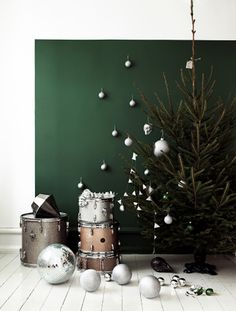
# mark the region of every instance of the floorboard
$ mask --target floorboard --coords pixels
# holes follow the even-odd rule
[[[190,274],[183,273],[184,263],[192,261],[192,256],[188,255],[162,255],[165,259],[174,269],[175,273],[159,273],[154,271],[150,266],[150,262],[154,255],[123,255],[123,262],[127,264],[132,271],[132,278],[129,284],[125,285],[119,285],[112,281],[106,282],[102,275],[100,288],[96,292],[90,293],[84,291],[80,286],[79,280],[81,272],[76,270],[73,276],[68,282],[58,285],[50,285],[41,278],[36,268],[32,268],[21,265],[19,255],[17,254],[0,254],[0,311],[16,311],[20,310],[27,311],[95,311],[167,311],[236,311],[236,262],[235,257],[225,256],[209,256],[207,260],[208,262],[217,266],[218,275],[214,276],[196,273]],[[162,276],[165,280],[165,285],[161,287],[160,297],[152,299],[147,299],[140,294],[138,287],[139,282],[142,277],[147,275]],[[212,296],[201,295],[194,298],[186,296],[186,290],[193,284],[199,284],[205,288],[212,287],[216,293]],[[188,286],[174,289],[169,285],[173,274],[177,274],[181,277],[185,278]]]

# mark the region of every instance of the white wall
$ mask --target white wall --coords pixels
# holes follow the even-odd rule
[[[0,0],[0,147],[0,251],[10,248],[17,248],[20,241],[19,218],[22,213],[31,211],[30,205],[34,197],[34,39],[191,39],[191,27],[188,0],[69,0]],[[236,0],[195,0],[195,10],[197,34],[196,39],[213,40],[236,40],[236,34]]]

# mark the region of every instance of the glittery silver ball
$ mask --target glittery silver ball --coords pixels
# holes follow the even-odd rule
[[[152,275],[147,275],[149,276],[145,276],[140,280],[139,284],[139,288],[140,292],[145,298],[150,298],[148,299],[154,298],[158,296],[160,292],[160,283],[156,277]]]
[[[163,286],[165,281],[163,277],[158,277],[158,280],[161,286]]]
[[[104,276],[104,280],[107,282],[111,281],[111,274],[109,273],[105,273]]]
[[[180,286],[183,287],[186,285],[186,281],[185,278],[179,278],[179,280],[178,281]]]
[[[119,284],[119,285],[123,285],[129,283],[130,279],[131,281],[132,274],[131,270],[129,268],[126,264],[119,264],[115,266],[112,272],[112,280],[113,280]]]
[[[173,288],[177,288],[178,286],[178,281],[172,279],[170,283],[172,287]]]
[[[180,277],[178,275],[174,275],[172,278],[172,280],[174,280],[178,281]]]
[[[73,273],[75,269],[76,262],[74,253],[66,246],[62,244],[56,243],[58,244],[52,244],[48,246],[42,250],[38,257],[37,263],[37,267],[40,274],[42,278],[46,281],[51,284],[57,284],[65,282],[69,280]]]
[[[99,287],[101,282],[101,278],[99,273],[95,270],[93,269],[90,269],[83,271],[80,277],[80,284],[83,289],[89,292],[92,292],[96,291]]]

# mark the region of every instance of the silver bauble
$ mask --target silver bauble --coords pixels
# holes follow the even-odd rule
[[[167,224],[171,224],[173,220],[173,219],[168,213],[164,218],[164,222]]]
[[[130,279],[131,281],[132,274],[131,270],[129,268],[126,264],[119,264],[115,266],[112,272],[112,280],[113,280],[119,284],[119,285],[123,285],[129,283]]]
[[[99,287],[101,282],[101,278],[100,275],[96,270],[92,269],[88,269],[81,273],[80,280],[80,284],[83,289],[88,292],[92,292],[96,291]]]
[[[173,288],[177,288],[178,286],[178,281],[174,279],[172,279],[170,283],[172,287]]]
[[[111,281],[111,274],[109,273],[105,273],[104,276],[104,280],[107,282]]]
[[[137,104],[136,103],[134,99],[131,99],[129,103],[130,108],[131,107],[133,107]]]
[[[139,290],[142,295],[146,298],[150,298],[149,299],[159,296],[160,290],[160,283],[158,279],[154,276],[153,275],[149,275],[142,278],[139,283]]]
[[[161,286],[163,286],[165,282],[164,278],[162,277],[158,277],[158,280]]]
[[[76,262],[74,253],[66,246],[62,244],[56,243],[58,244],[52,244],[48,246],[42,250],[38,257],[37,263],[37,267],[40,274],[42,278],[46,281],[51,284],[57,284],[65,282],[69,280],[73,273],[75,269]]]
[[[180,286],[183,287],[186,285],[186,281],[185,278],[179,278],[179,280],[178,281]]]
[[[130,146],[131,146],[133,142],[131,138],[129,137],[128,137],[124,140],[124,144],[129,147]]]
[[[131,67],[132,64],[130,60],[128,58],[125,63],[125,67],[127,68]]]
[[[155,142],[154,147],[154,154],[157,158],[158,157],[162,155],[164,154],[162,153],[167,153],[169,151],[169,147],[167,142],[162,138],[161,139]]]

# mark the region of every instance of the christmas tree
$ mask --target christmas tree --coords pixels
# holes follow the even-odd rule
[[[153,128],[157,128],[160,133],[160,138],[154,145],[146,144],[133,138],[135,142],[135,152],[142,158],[144,167],[148,170],[146,175],[139,174],[134,166],[128,173],[134,185],[136,196],[126,196],[123,201],[125,205],[137,210],[138,218],[142,227],[142,232],[146,237],[153,238],[154,250],[183,249],[197,254],[234,252],[236,248],[236,192],[234,180],[236,161],[236,155],[234,147],[235,134],[236,102],[234,98],[225,103],[223,100],[214,98],[213,92],[215,83],[211,69],[207,77],[204,73],[197,73],[197,67],[195,33],[195,21],[193,13],[193,0],[191,0],[192,48],[192,58],[187,62],[186,69],[180,71],[180,78],[177,87],[181,95],[181,100],[177,102],[171,98],[171,93],[169,89],[167,79],[164,77],[167,94],[167,101],[163,100],[156,94],[156,103],[151,103],[144,94],[140,94],[145,105],[147,115]]]

